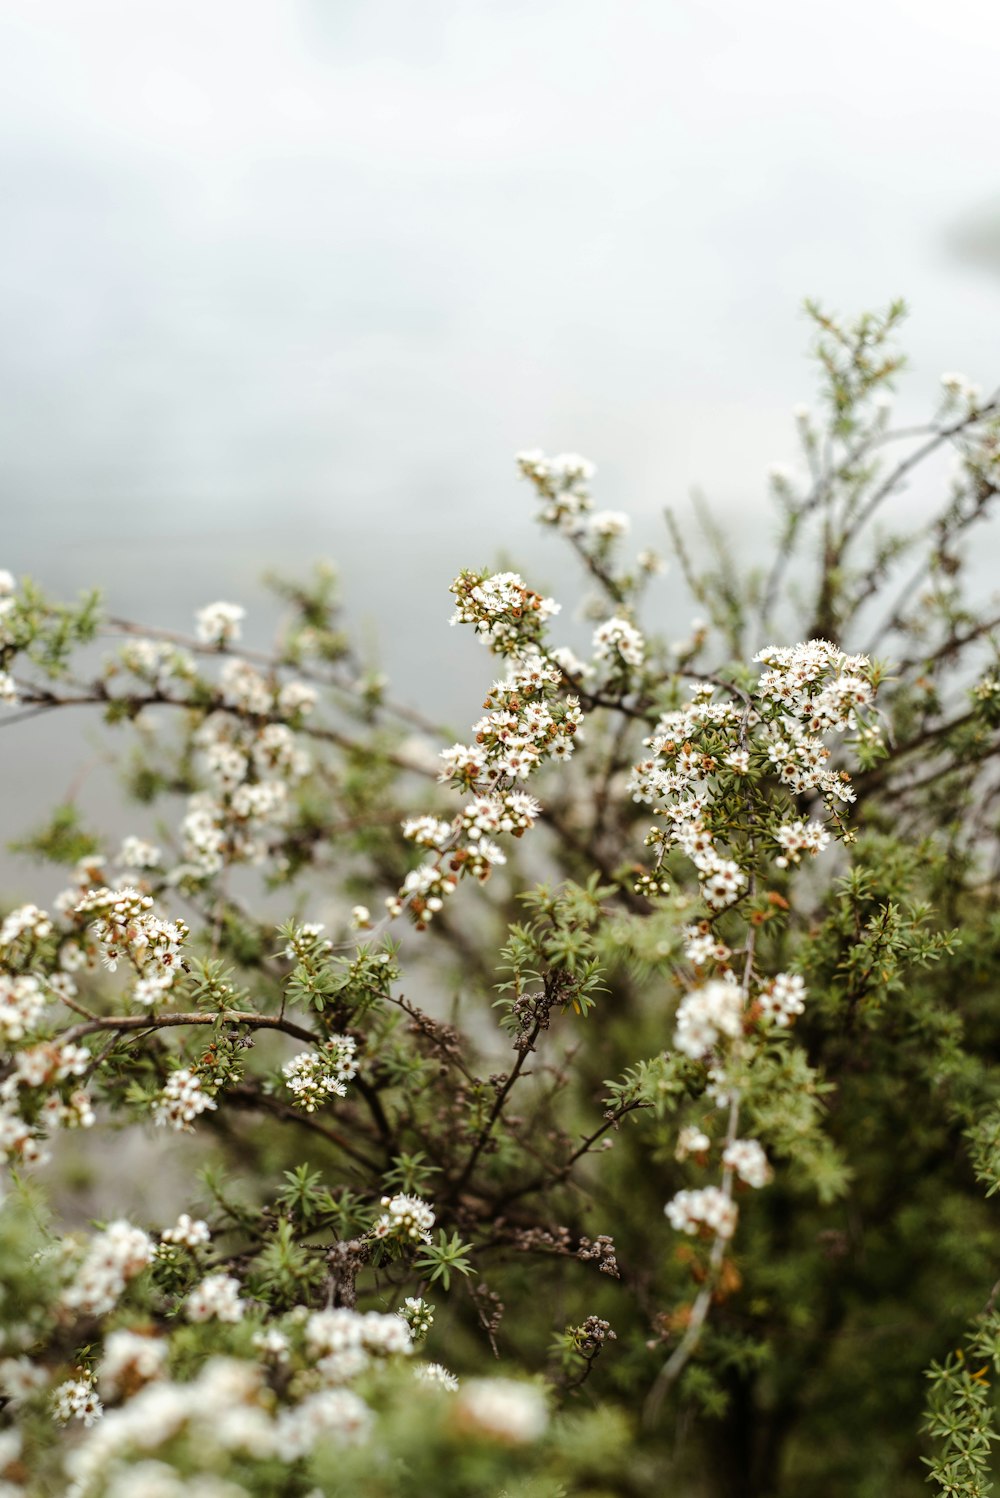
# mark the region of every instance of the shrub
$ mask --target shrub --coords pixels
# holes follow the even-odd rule
[[[592,508],[592,465],[572,454],[518,456],[541,522],[561,534],[586,571],[591,642],[585,657],[559,644],[559,605],[512,571],[466,570],[453,582],[454,623],[474,630],[496,662],[478,722],[454,745],[359,664],[328,567],[304,583],[272,580],[289,613],[271,654],[240,650],[241,606],[207,604],[190,639],[105,616],[96,596],[68,606],[0,573],[0,693],[10,728],[27,716],[89,706],[132,736],[122,775],[138,830],[117,846],[67,803],[18,847],[65,872],[62,891],[8,911],[0,927],[0,1146],[9,1179],[2,1234],[0,1493],[99,1495],[545,1495],[916,1494],[924,1462],[943,1493],[988,1493],[1000,1338],[992,1193],[1000,1183],[997,615],[970,597],[963,546],[990,513],[1000,472],[1000,404],[952,374],[926,426],[892,430],[898,306],[845,323],[812,306],[821,387],[818,411],[795,411],[804,472],[772,471],[780,531],[768,573],[737,566],[709,521],[705,562],[672,520],[676,562],[703,618],[679,644],[656,634],[657,556],[626,557],[628,518]],[[916,470],[945,450],[957,459],[944,505],[901,533],[877,527]],[[117,1206],[128,1159],[144,1174],[141,1222]],[[70,1171],[88,1170],[85,1215]]]

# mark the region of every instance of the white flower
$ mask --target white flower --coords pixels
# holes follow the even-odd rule
[[[202,608],[196,612],[196,629],[199,640],[206,644],[221,645],[240,639],[240,625],[245,616],[245,610],[241,606],[221,601],[217,601]]]
[[[742,994],[737,984],[716,980],[686,994],[677,1011],[674,1043],[677,1049],[696,1060],[704,1058],[716,1045],[721,1035],[734,1038],[740,1034],[742,1027]]]
[[[328,1038],[322,1045],[300,1053],[282,1067],[287,1087],[294,1094],[299,1105],[307,1112],[313,1112],[319,1105],[335,1096],[346,1096],[346,1083],[357,1074],[356,1043],[351,1036],[336,1035]]]
[[[218,1104],[202,1090],[200,1079],[188,1068],[179,1068],[172,1073],[153,1106],[153,1119],[156,1124],[162,1126],[166,1125],[178,1131],[191,1132],[194,1119],[203,1112],[216,1109]]]
[[[104,1316],[114,1309],[128,1282],[152,1261],[154,1244],[147,1234],[124,1220],[116,1220],[94,1238],[72,1282],[63,1293],[62,1300],[64,1306],[83,1315]]]
[[[446,1389],[451,1392],[456,1392],[459,1388],[459,1380],[442,1364],[435,1362],[417,1364],[414,1368],[414,1374],[422,1382]]]
[[[711,1141],[708,1135],[695,1126],[686,1126],[681,1129],[675,1153],[675,1157],[678,1161],[682,1161],[692,1154],[704,1154],[711,1148]]]
[[[692,1235],[698,1233],[703,1226],[722,1238],[730,1238],[734,1233],[738,1216],[738,1209],[724,1191],[717,1187],[711,1186],[698,1190],[682,1190],[666,1205],[664,1211],[674,1229]]]
[[[342,1444],[361,1444],[368,1438],[373,1422],[372,1413],[366,1404],[352,1391],[343,1389],[328,1389],[309,1395],[293,1408],[283,1410],[277,1420],[277,1449],[284,1460],[293,1461],[307,1454],[321,1440],[329,1439]]]
[[[787,1027],[795,1017],[804,1011],[806,992],[804,981],[800,975],[791,973],[780,973],[759,993],[758,1000],[763,1014],[774,1021],[779,1027]]]
[[[545,1431],[548,1421],[548,1413],[544,1395],[536,1386],[506,1378],[481,1378],[466,1381],[456,1399],[454,1417],[459,1426],[509,1445],[522,1445],[538,1439]]]
[[[158,867],[162,858],[161,850],[156,845],[135,836],[128,836],[123,841],[116,862],[125,869],[152,869]]]
[[[372,1232],[377,1239],[390,1237],[406,1242],[430,1243],[430,1229],[434,1226],[435,1214],[432,1208],[419,1197],[401,1194],[390,1197],[382,1197],[381,1202],[383,1212],[373,1225]]]
[[[215,1319],[222,1322],[233,1323],[240,1321],[244,1315],[245,1303],[239,1298],[240,1283],[233,1277],[220,1272],[208,1276],[189,1294],[185,1302],[185,1309],[188,1319],[193,1322],[204,1322]]]
[[[813,820],[808,822],[798,820],[792,823],[780,826],[774,835],[783,852],[775,859],[776,866],[786,867],[790,864],[798,864],[804,852],[816,856],[827,847],[830,841],[830,834],[823,825]]]
[[[48,1382],[48,1375],[45,1369],[34,1363],[26,1355],[18,1358],[6,1358],[0,1361],[0,1388],[8,1400],[15,1405],[23,1402],[28,1399]]]
[[[963,401],[971,407],[975,407],[981,398],[981,388],[972,382],[962,373],[950,371],[942,374],[939,381],[949,397]]]
[[[63,1424],[74,1418],[81,1420],[86,1427],[93,1426],[103,1413],[103,1406],[98,1396],[92,1375],[84,1372],[78,1379],[66,1381],[55,1390],[52,1397],[53,1417]]]
[[[0,671],[0,703],[9,706],[17,705],[19,699],[16,684],[13,677],[5,671]]]
[[[192,1219],[188,1213],[182,1213],[173,1227],[163,1230],[160,1237],[163,1243],[182,1245],[191,1248],[206,1244],[210,1241],[210,1231],[206,1222],[200,1219]]]
[[[592,514],[587,521],[589,530],[597,537],[604,540],[627,536],[630,529],[630,518],[623,512],[604,510]]]
[[[766,1154],[758,1141],[737,1139],[726,1147],[722,1157],[724,1166],[734,1171],[737,1176],[748,1185],[757,1188],[765,1186],[771,1178],[772,1174]]]
[[[21,938],[25,936],[34,941],[38,941],[51,934],[53,928],[51,919],[46,912],[32,903],[13,910],[4,920],[0,928],[0,948],[10,947]]]
[[[292,681],[282,685],[278,692],[276,702],[279,713],[285,717],[307,716],[313,711],[318,700],[318,691],[312,686],[302,681]]]
[[[107,1397],[114,1399],[126,1391],[134,1392],[136,1387],[156,1377],[165,1366],[169,1349],[165,1338],[141,1335],[126,1329],[110,1332],[105,1340],[104,1350],[99,1369],[101,1388]]]
[[[0,597],[5,597],[10,595],[14,590],[16,585],[14,576],[8,569],[0,569]]]
[[[595,657],[599,660],[619,658],[628,665],[639,666],[643,663],[645,644],[642,634],[625,618],[613,617],[598,626],[594,632],[593,643]]]

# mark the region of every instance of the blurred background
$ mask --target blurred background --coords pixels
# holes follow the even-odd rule
[[[486,662],[446,624],[452,575],[508,552],[537,583],[557,587],[569,574],[552,538],[539,538],[511,457],[522,446],[580,450],[598,463],[597,504],[633,511],[641,543],[664,544],[662,505],[687,513],[692,485],[701,485],[746,553],[765,555],[773,534],[765,467],[795,454],[791,405],[811,396],[802,296],[849,313],[904,295],[912,306],[901,413],[924,414],[937,398],[940,371],[957,368],[990,389],[1000,375],[1000,184],[996,139],[1000,13],[974,0],[842,0],[836,8],[785,0],[421,0],[5,0],[0,3],[0,518],[0,563],[61,593],[100,583],[117,611],[184,628],[197,604],[224,597],[248,606],[250,641],[263,644],[274,615],[257,582],[266,565],[302,570],[320,556],[340,563],[348,602],[400,694],[463,723],[476,709]],[[20,831],[42,770],[77,763],[85,724],[59,715],[0,736],[0,819]],[[690,610],[675,572],[659,583],[652,623],[683,634]]]

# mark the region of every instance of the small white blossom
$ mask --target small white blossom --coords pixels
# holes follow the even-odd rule
[[[91,1373],[83,1373],[79,1378],[64,1382],[54,1392],[52,1398],[53,1418],[64,1424],[75,1418],[80,1420],[87,1427],[93,1426],[103,1414],[103,1407]]]
[[[613,660],[617,658],[629,665],[637,667],[643,664],[645,649],[645,642],[640,631],[625,618],[613,617],[598,626],[594,632],[593,641],[594,652],[597,660]]]
[[[763,1148],[757,1141],[736,1139],[724,1149],[722,1158],[724,1166],[734,1171],[737,1176],[748,1185],[757,1188],[765,1186],[772,1177],[771,1169]]]
[[[462,1427],[509,1445],[522,1445],[541,1438],[549,1421],[545,1396],[537,1386],[505,1378],[480,1378],[466,1381],[456,1399],[454,1419]]]
[[[166,1365],[169,1348],[165,1338],[141,1335],[125,1328],[110,1332],[105,1340],[104,1351],[99,1368],[100,1386],[106,1397],[114,1399],[126,1392],[133,1393],[138,1386],[156,1378]]]
[[[239,1296],[240,1284],[234,1277],[223,1273],[216,1273],[208,1276],[189,1294],[185,1302],[185,1311],[189,1321],[201,1323],[211,1320],[232,1323],[240,1321],[244,1315],[245,1304]]]
[[[162,852],[156,845],[134,836],[128,836],[123,841],[116,862],[125,869],[155,869],[162,861]]]
[[[715,1047],[721,1035],[734,1039],[742,1030],[742,994],[737,984],[716,980],[686,994],[677,1011],[674,1041],[676,1048],[695,1060],[702,1059]]]
[[[791,973],[780,973],[759,993],[758,1000],[763,1014],[774,1021],[778,1026],[787,1027],[793,1019],[804,1011],[806,992],[804,981],[800,975]]]
[[[292,681],[282,685],[277,694],[276,705],[279,713],[285,717],[308,716],[314,709],[318,701],[318,691],[312,686],[302,681]]]
[[[63,1293],[62,1300],[66,1307],[83,1315],[102,1316],[113,1310],[129,1282],[152,1261],[154,1244],[147,1234],[124,1220],[116,1220],[94,1238],[70,1285]]]
[[[172,1073],[153,1106],[153,1119],[157,1125],[170,1127],[179,1131],[191,1132],[194,1119],[205,1111],[217,1109],[217,1103],[202,1090],[200,1079],[188,1068],[179,1068]]]
[[[422,1382],[446,1389],[450,1392],[457,1392],[459,1388],[459,1380],[446,1368],[442,1364],[435,1362],[417,1364],[414,1368],[414,1374]]]
[[[592,513],[587,522],[590,532],[601,539],[606,540],[626,536],[630,529],[630,518],[624,512],[605,510]]]
[[[207,1223],[200,1219],[194,1219],[187,1213],[182,1213],[173,1227],[163,1230],[161,1237],[162,1243],[183,1245],[191,1249],[209,1243],[211,1235]]]
[[[288,1062],[283,1068],[286,1085],[303,1109],[309,1113],[333,1096],[346,1096],[346,1083],[357,1074],[356,1043],[351,1036],[330,1036],[322,1045],[301,1053]]]
[[[711,1141],[708,1135],[696,1126],[685,1126],[680,1131],[674,1157],[680,1162],[692,1154],[700,1154],[707,1153],[711,1146]]]
[[[739,1209],[719,1187],[710,1186],[699,1190],[682,1190],[665,1206],[665,1213],[674,1229],[692,1235],[698,1233],[703,1227],[722,1238],[730,1238],[735,1231]]]
[[[373,1225],[372,1232],[377,1239],[391,1238],[405,1242],[430,1242],[430,1231],[435,1221],[435,1213],[428,1203],[417,1197],[404,1194],[398,1194],[392,1197],[382,1197],[381,1202],[383,1212]]]
[[[219,645],[227,644],[240,638],[240,625],[245,616],[245,609],[238,605],[220,601],[205,606],[196,612],[196,631],[199,640],[206,644]]]

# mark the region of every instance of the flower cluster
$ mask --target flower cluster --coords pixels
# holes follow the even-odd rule
[[[682,1190],[665,1206],[665,1213],[674,1229],[693,1236],[705,1228],[718,1237],[729,1239],[735,1231],[739,1210],[724,1189],[712,1186],[696,1190]]]
[[[690,1155],[698,1156],[707,1154],[711,1147],[711,1141],[708,1135],[701,1129],[693,1125],[689,1125],[682,1128],[679,1133],[675,1154],[675,1158],[679,1161],[683,1161]]]
[[[592,510],[592,502],[588,486],[596,471],[595,464],[575,453],[566,453],[547,458],[541,450],[533,449],[517,453],[516,462],[522,474],[534,484],[543,505],[539,518],[544,523],[573,533],[578,527],[580,520]]]
[[[582,715],[578,698],[557,692],[563,680],[562,669],[533,648],[512,660],[506,677],[494,683],[485,700],[486,714],[473,725],[474,742],[454,745],[441,753],[443,767],[439,778],[474,796],[451,824],[427,815],[407,820],[403,828],[405,837],[434,851],[426,862],[409,873],[397,895],[386,902],[394,916],[407,907],[418,929],[423,929],[464,876],[483,881],[507,860],[492,835],[507,834],[519,837],[534,824],[542,809],[536,800],[516,786],[547,759],[566,760],[572,755]]]
[[[804,981],[799,974],[779,973],[761,987],[757,1000],[762,1014],[780,1027],[788,1027],[797,1016],[804,1012],[806,992]]]
[[[560,611],[560,604],[528,588],[518,573],[510,572],[492,574],[462,571],[450,588],[458,603],[450,621],[452,625],[461,623],[472,624],[476,634],[485,640],[495,652],[507,655],[520,655],[540,642],[546,621]]]
[[[188,651],[174,643],[140,637],[127,640],[122,646],[119,653],[120,661],[129,672],[162,693],[167,694],[174,685],[188,685],[197,678],[197,669],[193,658]]]
[[[152,1458],[184,1430],[193,1450],[233,1453],[246,1461],[276,1458],[290,1463],[308,1454],[322,1440],[351,1445],[367,1438],[372,1424],[372,1413],[361,1398],[349,1390],[323,1389],[308,1394],[298,1403],[272,1411],[267,1405],[262,1366],[228,1357],[209,1358],[195,1378],[185,1384],[162,1378],[151,1379],[121,1405],[109,1412],[68,1455],[69,1498],[90,1498],[97,1494],[165,1493],[178,1498],[189,1492],[220,1494],[234,1492],[231,1484],[172,1482],[176,1469]]]
[[[280,833],[290,815],[290,792],[311,769],[311,758],[287,723],[268,720],[268,715],[283,711],[293,719],[309,710],[311,689],[303,684],[304,694],[290,694],[291,682],[278,689],[250,665],[236,658],[227,661],[220,675],[220,695],[224,706],[204,719],[193,738],[210,787],[191,796],[180,828],[187,862],[173,877],[189,874],[199,878],[216,874],[229,862],[261,863],[267,857],[274,834]]]
[[[409,1328],[414,1341],[421,1340],[427,1335],[433,1325],[434,1307],[430,1305],[421,1297],[406,1297],[397,1314],[403,1318]]]
[[[0,925],[0,951],[6,951],[13,947],[20,941],[37,942],[51,934],[53,928],[51,919],[46,912],[32,903],[13,910]]]
[[[167,1126],[178,1131],[190,1132],[195,1118],[203,1112],[217,1109],[217,1103],[204,1091],[199,1076],[187,1066],[173,1071],[158,1096],[153,1106],[153,1121],[160,1126]]]
[[[594,632],[593,641],[595,657],[600,661],[607,661],[612,664],[637,667],[642,665],[645,654],[645,641],[640,631],[626,619],[616,616],[600,624]]]
[[[435,1221],[435,1214],[432,1208],[419,1197],[403,1194],[398,1194],[391,1197],[382,1197],[380,1205],[384,1209],[371,1228],[372,1237],[378,1240],[390,1240],[405,1244],[430,1242],[430,1231]]]
[[[701,1060],[713,1050],[722,1035],[733,1039],[741,1033],[743,1022],[743,998],[741,990],[734,981],[714,980],[685,995],[677,1011],[674,1043],[677,1049],[696,1060]]]
[[[456,1392],[459,1388],[459,1380],[442,1364],[435,1362],[418,1364],[414,1370],[417,1377],[423,1382],[437,1386],[451,1392]]]
[[[312,1112],[324,1102],[335,1096],[346,1096],[346,1083],[357,1074],[356,1043],[352,1037],[343,1035],[330,1036],[322,1045],[300,1053],[282,1067],[286,1085],[305,1112]]]
[[[138,975],[133,991],[135,1001],[145,1007],[152,1007],[167,996],[184,967],[182,949],[189,933],[184,920],[165,921],[153,914],[153,897],[127,885],[116,889],[104,887],[89,890],[75,907],[75,915],[91,922],[90,931],[101,947],[104,965],[114,973],[122,959],[128,961]]]
[[[21,1041],[36,1028],[47,1004],[47,997],[37,976],[31,973],[12,975],[0,972],[0,1043],[6,1046]]]
[[[734,1172],[744,1183],[756,1188],[761,1188],[767,1184],[772,1174],[766,1154],[758,1141],[737,1139],[724,1148],[722,1157],[723,1165]]]
[[[196,616],[196,627],[198,639],[206,644],[224,646],[240,638],[241,624],[246,612],[242,606],[222,601],[217,601],[198,610]]]
[[[66,1308],[81,1315],[102,1316],[114,1310],[129,1281],[151,1263],[154,1253],[154,1245],[148,1234],[124,1220],[116,1220],[93,1239],[72,1281],[63,1292],[62,1301]]]
[[[695,683],[692,703],[663,715],[646,744],[651,756],[635,766],[629,785],[634,801],[651,805],[661,824],[652,828],[645,842],[658,850],[654,873],[641,877],[643,892],[655,894],[658,872],[669,849],[677,847],[694,863],[709,912],[719,913],[739,899],[748,886],[747,875],[740,861],[718,847],[711,814],[721,795],[754,772],[772,775],[792,794],[818,791],[833,813],[838,803],[855,799],[848,775],[828,768],[830,750],[822,736],[860,727],[857,714],[873,701],[868,657],[847,655],[823,640],[814,640],[792,648],[769,647],[754,657],[768,667],[759,678],[753,698],[716,701],[714,683]],[[776,825],[772,833],[778,868],[798,863],[805,852],[816,856],[830,843],[829,831],[818,822],[797,820]]]
[[[830,834],[822,824],[814,821],[797,820],[791,823],[780,826],[775,833],[775,840],[783,851],[775,860],[776,866],[784,868],[800,862],[803,852],[815,856],[826,848],[830,841]]]
[[[127,1329],[117,1329],[106,1336],[99,1371],[100,1389],[107,1399],[115,1399],[133,1393],[161,1373],[166,1365],[169,1348],[165,1338],[137,1333]]]
[[[548,1411],[544,1395],[539,1388],[531,1384],[503,1378],[466,1380],[456,1402],[456,1424],[506,1445],[516,1446],[539,1439],[548,1424]]]
[[[91,1374],[85,1371],[78,1378],[64,1382],[54,1392],[52,1398],[52,1414],[57,1421],[64,1424],[73,1419],[78,1419],[87,1427],[91,1427],[103,1414],[103,1404],[98,1396],[95,1383]]]
[[[173,1227],[163,1230],[161,1237],[161,1243],[181,1245],[192,1249],[207,1244],[210,1240],[210,1231],[206,1221],[199,1219],[194,1219],[187,1213],[181,1213]]]
[[[780,781],[794,793],[819,790],[828,803],[855,799],[848,779],[826,767],[831,754],[821,736],[857,727],[857,713],[872,704],[874,692],[869,678],[870,662],[865,655],[847,655],[825,640],[812,640],[794,647],[767,647],[753,658],[767,667],[758,680],[755,695],[760,704],[761,720],[759,738]]]
[[[329,1384],[344,1384],[368,1369],[372,1360],[412,1355],[413,1338],[408,1324],[401,1316],[376,1312],[360,1313],[345,1307],[311,1313],[305,1324],[305,1350],[323,1380]]]
[[[240,1283],[233,1277],[223,1273],[215,1273],[207,1276],[192,1290],[186,1299],[184,1308],[188,1321],[199,1323],[214,1320],[235,1324],[243,1318],[245,1303],[240,1297]]]

